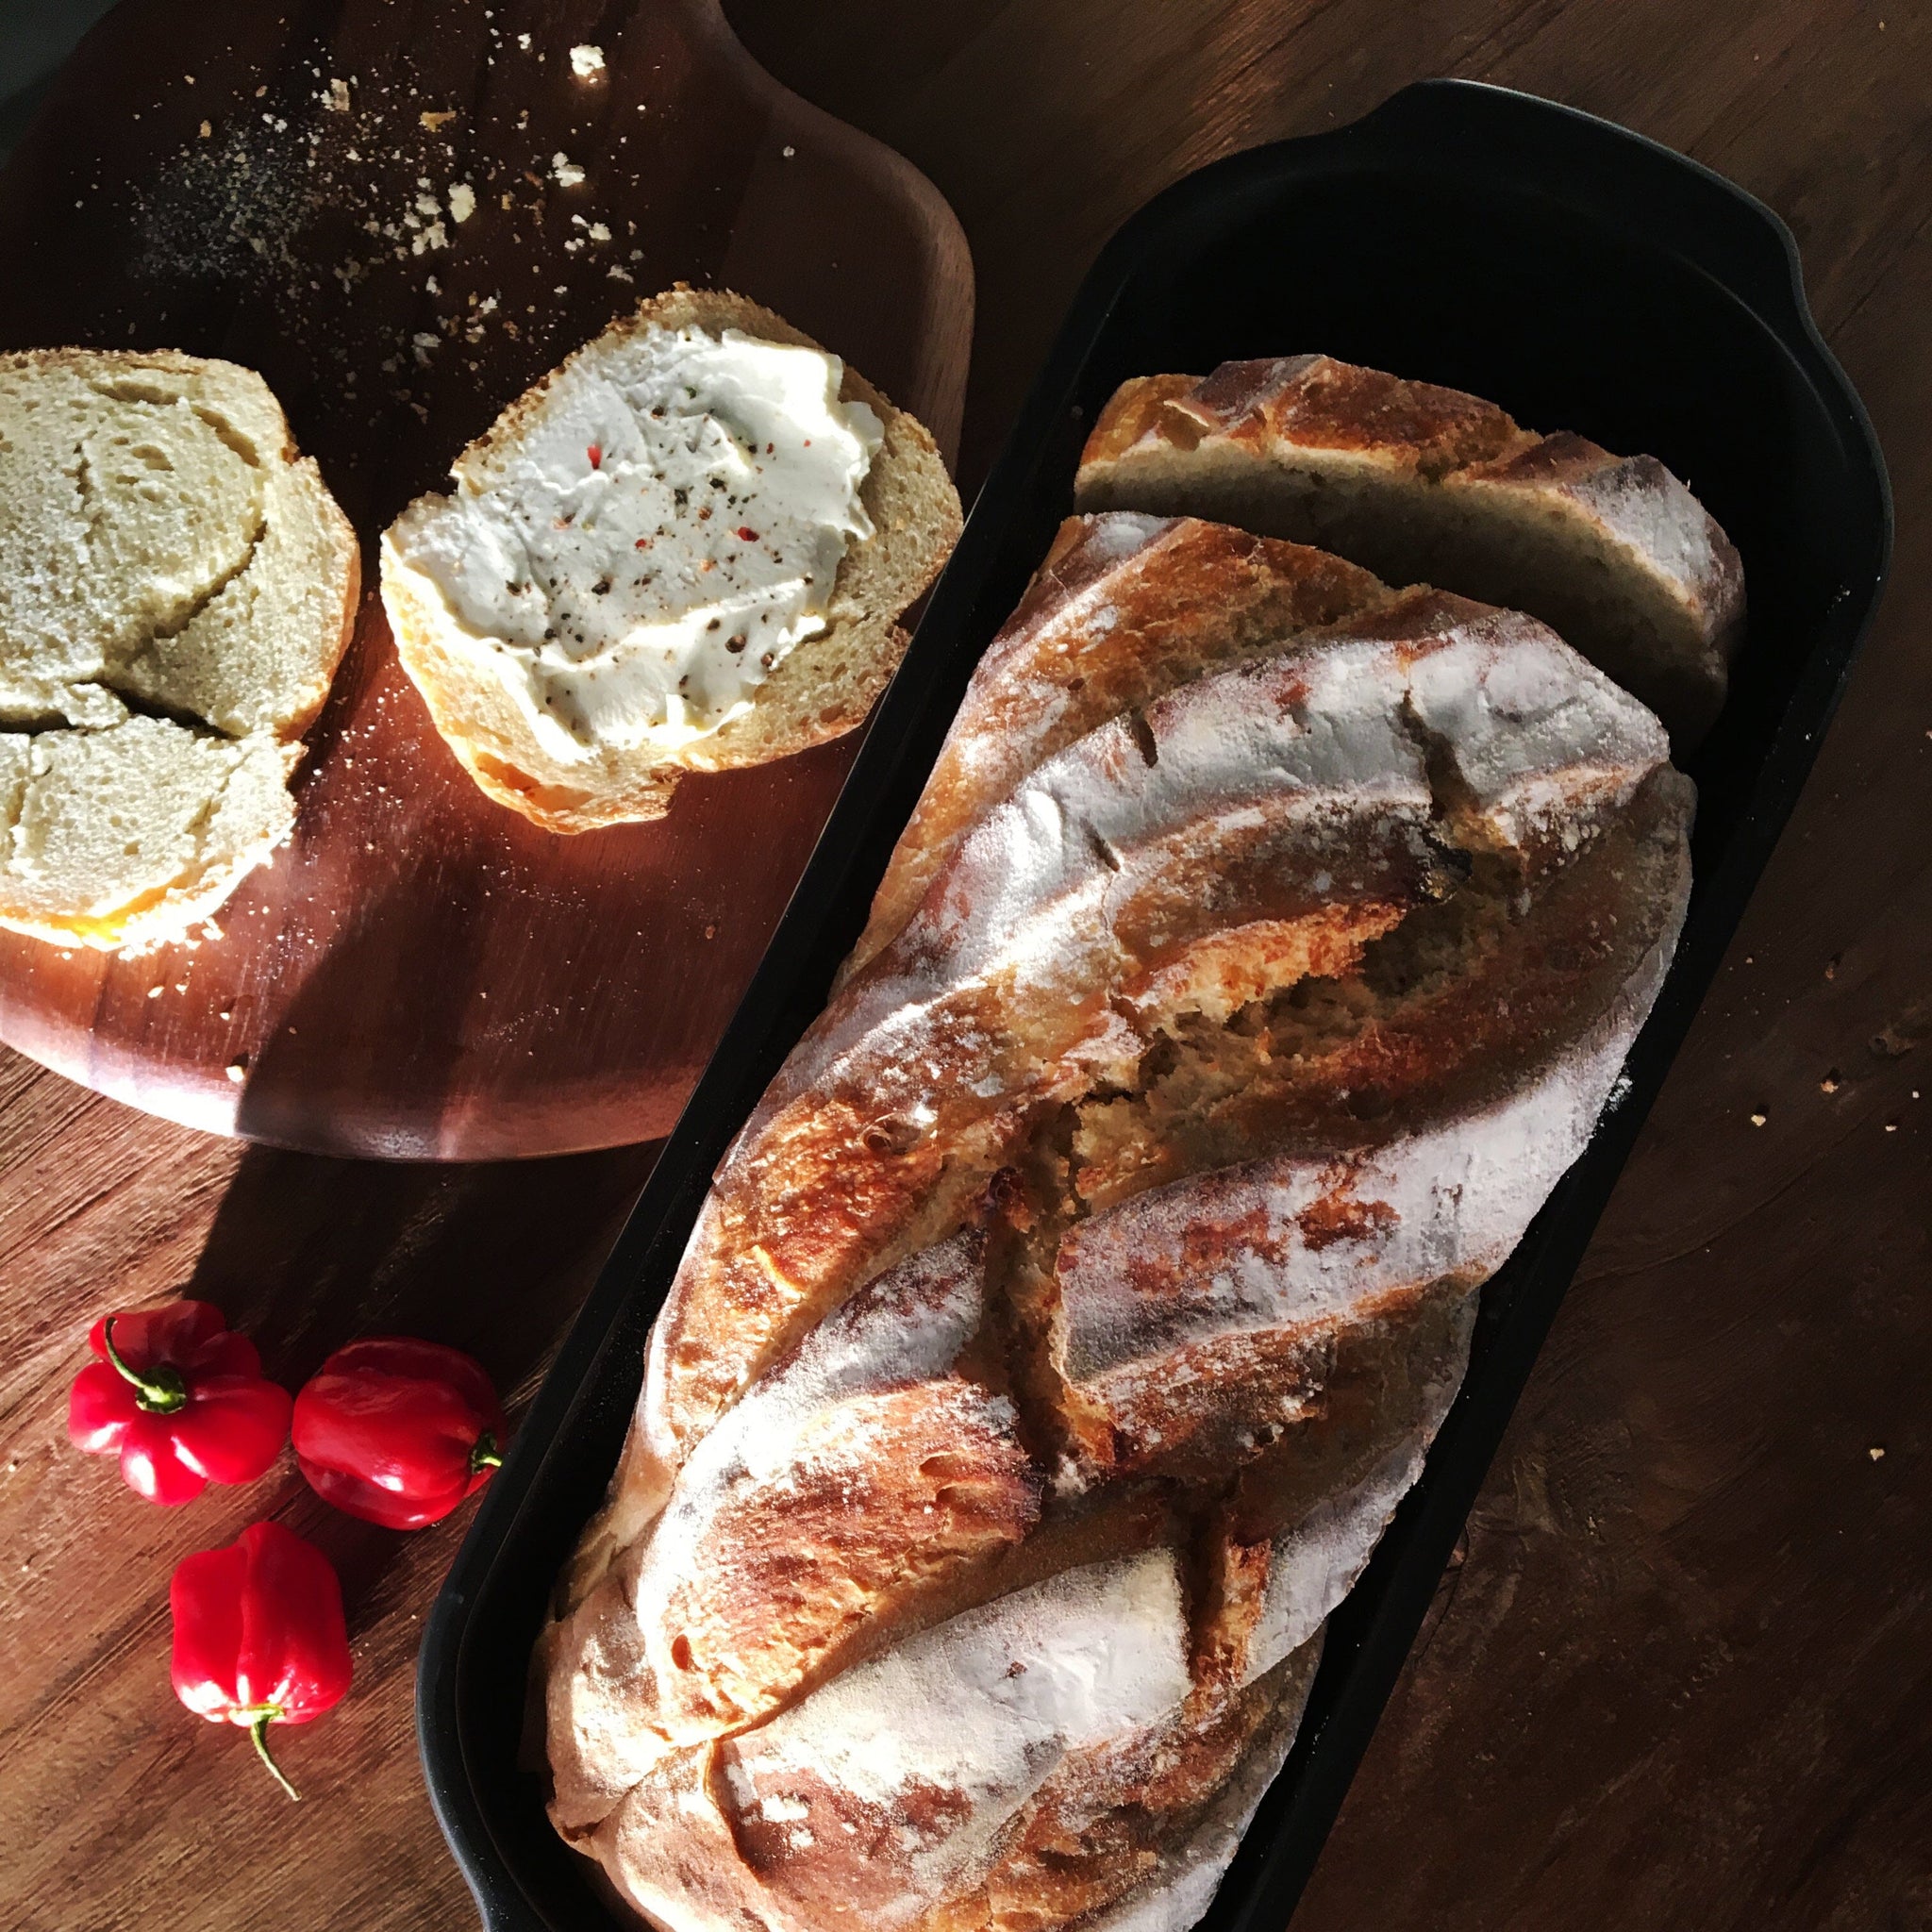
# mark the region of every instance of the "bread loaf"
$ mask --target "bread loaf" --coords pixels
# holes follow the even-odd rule
[[[860,724],[904,653],[900,616],[935,578],[959,532],[959,501],[924,427],[781,318],[734,293],[675,288],[620,318],[516,401],[453,464],[454,493],[411,504],[383,538],[383,596],[403,661],[443,737],[486,794],[555,832],[663,816],[681,774],[763,763],[834,738]]]
[[[972,688],[851,970],[722,1163],[652,1337],[641,1403],[608,1506],[587,1531],[538,1653],[556,1824],[630,1903],[665,1929],[1181,1927],[1198,1916],[1293,1736],[1326,1619],[1365,1566],[1460,1383],[1477,1287],[1499,1265],[1590,1134],[1659,983],[1686,906],[1690,796],[1657,720],[1534,619],[1424,589],[1395,592],[1337,560],[1192,522],[1116,513],[1072,521]]]
[[[0,819],[9,834],[0,870],[0,924],[54,942],[110,948],[179,937],[215,909],[290,831],[295,811],[286,782],[300,757],[299,737],[319,712],[353,626],[358,580],[356,540],[309,460],[297,458],[282,412],[259,376],[233,365],[174,354],[56,350],[0,357]]]
[[[1534,435],[1493,405],[1456,391],[1308,355],[1224,364],[1207,378],[1163,375],[1127,381],[1100,414],[1083,454],[1075,488],[1078,507],[1200,516],[1332,549],[1398,584],[1424,582],[1535,614],[1663,718],[1680,750],[1693,746],[1718,713],[1745,618],[1742,565],[1725,534],[1679,480],[1652,456],[1617,458],[1577,434]]]

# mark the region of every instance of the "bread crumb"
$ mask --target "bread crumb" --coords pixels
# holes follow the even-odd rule
[[[1872,1445],[1868,1451],[1869,1457],[1874,1463],[1883,1459],[1887,1452],[1883,1445]]]
[[[611,240],[611,231],[605,223],[599,221],[589,224],[588,234],[591,242],[601,243]]]
[[[344,113],[351,110],[351,98],[348,84],[340,77],[331,77],[326,92],[322,98],[325,106],[331,111]]]
[[[456,110],[442,110],[441,111],[425,111],[420,114],[419,119],[422,125],[427,131],[436,132],[458,117]]]
[[[1766,1124],[1768,1116],[1763,1111],[1755,1111],[1749,1116],[1751,1124],[1755,1126],[1761,1126]]]
[[[583,43],[573,46],[569,52],[573,72],[580,78],[587,78],[605,70],[606,63],[602,48],[596,44]]]
[[[571,161],[563,152],[558,152],[553,155],[551,172],[558,185],[567,188],[579,185],[585,180],[585,170],[580,166]]]
[[[206,119],[199,124],[199,136],[203,139],[210,138],[212,133],[211,123]]]
[[[247,1070],[245,1061],[238,1060],[227,1065],[225,1070],[225,1077],[232,1083],[239,1085],[245,1081]]]
[[[1820,1091],[1826,1094],[1832,1094],[1840,1091],[1840,1079],[1838,1070],[1833,1069],[1820,1081]]]
[[[158,997],[164,990],[162,986],[157,984],[149,989],[146,996],[151,999]]]
[[[447,199],[451,218],[459,225],[472,217],[477,205],[474,189],[466,183],[456,183],[449,189]]]
[[[782,150],[782,158],[791,158],[795,157],[796,151],[795,147],[788,144]]]
[[[531,44],[531,35],[526,32],[517,34],[517,42],[520,49],[527,52]]]

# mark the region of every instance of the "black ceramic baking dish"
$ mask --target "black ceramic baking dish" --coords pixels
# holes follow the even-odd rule
[[[607,1485],[641,1381],[643,1343],[717,1161],[789,1049],[821,1007],[978,659],[1069,509],[1076,454],[1098,408],[1126,375],[1208,369],[1223,359],[1313,350],[1491,396],[1525,425],[1576,429],[1613,450],[1654,452],[1692,486],[1737,541],[1746,567],[1752,623],[1724,715],[1689,766],[1699,789],[1692,901],[1679,951],[1610,1110],[1483,1300],[1464,1391],[1367,1573],[1334,1619],[1301,1734],[1204,1924],[1274,1932],[1286,1922],[1377,1720],[1534,1358],[1642,1120],[1799,791],[1877,600],[1891,541],[1888,481],[1867,416],[1808,317],[1792,238],[1770,211],[1716,175],[1628,132],[1543,101],[1467,83],[1412,86],[1349,128],[1241,154],[1185,179],[1130,220],[1095,263],[986,486],[760,970],[477,1514],[430,1620],[419,1666],[419,1736],[435,1808],[492,1932],[590,1932],[622,1923],[545,1821],[539,1780],[516,1762],[527,1659],[554,1575]]]

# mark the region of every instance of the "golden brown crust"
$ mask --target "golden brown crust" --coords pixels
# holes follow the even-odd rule
[[[735,1577],[783,1574],[783,1589],[698,1575],[681,1610],[721,1632],[691,1651],[755,1649],[766,1685],[658,1748],[625,1726],[659,1705],[613,1644],[561,1640],[548,1651],[559,1825],[588,1844],[626,1897],[674,1932],[754,1924],[816,1932],[860,1918],[899,1932],[1068,1927],[1126,1906],[1189,1923],[1293,1735],[1325,1617],[1358,1574],[1448,1407],[1466,1358],[1472,1299],[1586,1139],[1656,989],[1684,909],[1690,798],[1655,721],[1533,621],[1426,589],[1397,592],[1338,560],[1210,525],[1134,517],[1073,521],[986,661],[900,858],[924,866],[903,913],[881,895],[873,951],[844,980],[721,1166],[658,1324],[619,1495],[596,1533],[597,1603],[658,1628],[625,1551],[682,1574],[693,1496],[738,1482],[746,1516],[717,1542]],[[1036,1518],[1011,1507],[1020,1465],[992,1437],[961,1466],[991,1525],[925,1594],[890,1559],[924,1516],[913,1448],[945,1433],[885,1428],[868,1464],[785,1448],[778,1488],[732,1458],[796,1407],[800,1362],[838,1357],[843,1376],[920,1329],[909,1306],[863,1347],[853,1324],[897,1281],[953,1251],[983,1259],[984,1312],[938,1381],[907,1375],[893,1404],[934,1414],[952,1387],[1011,1405],[1011,1444],[1043,1475]],[[1082,1646],[1178,1673],[1161,1708],[1108,1711]],[[1166,1572],[1168,1607],[1119,1591],[1096,1633],[1073,1579]],[[798,1435],[840,1437],[853,1398],[841,1392]],[[849,1623],[799,1671],[830,1603]],[[1079,1697],[1054,1688],[1062,1649]]]
[[[1206,515],[1341,552],[1396,583],[1425,581],[1536,614],[1663,717],[1680,747],[1695,743],[1723,706],[1728,663],[1743,638],[1745,601],[1741,561],[1723,529],[1654,457],[1619,458],[1574,432],[1542,436],[1524,429],[1495,405],[1461,392],[1313,355],[1225,363],[1205,378],[1168,375],[1126,382],[1098,417],[1084,450],[1074,494],[1079,507]]]
[[[312,486],[317,508],[330,535],[341,575],[341,606],[334,644],[325,657],[321,685],[313,702],[291,717],[277,735],[290,743],[303,737],[325,708],[333,679],[354,638],[358,619],[362,586],[360,550],[352,525],[323,482],[312,458],[301,458],[296,467]]]
[[[841,974],[841,984],[866,964],[905,924],[958,840],[1030,770],[1109,718],[1142,706],[1216,666],[1279,647],[1294,635],[1382,605],[1394,595],[1372,575],[1325,553],[1197,520],[1106,515],[1068,518],[1015,611],[983,656],[908,828],[895,847],[866,928]]]

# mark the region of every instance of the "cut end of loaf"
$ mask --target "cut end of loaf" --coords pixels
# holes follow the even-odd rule
[[[1618,458],[1576,434],[1534,435],[1482,399],[1314,355],[1224,365],[1209,376],[1162,375],[1127,382],[1102,411],[1083,453],[1074,493],[1079,508],[1200,516],[1335,551],[1395,584],[1427,584],[1538,616],[1663,719],[1680,754],[1701,740],[1724,704],[1729,661],[1743,640],[1745,607],[1742,563],[1725,534],[1679,479],[1653,457]]]

